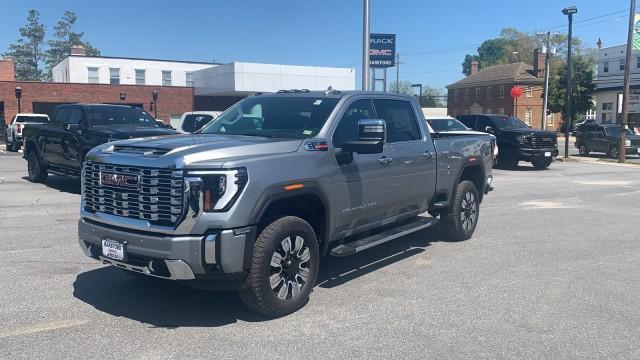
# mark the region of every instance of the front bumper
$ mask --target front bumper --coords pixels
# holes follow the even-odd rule
[[[529,161],[536,159],[542,159],[546,157],[545,154],[550,152],[551,156],[549,157],[554,158],[560,154],[558,148],[520,148],[520,158],[524,160]]]
[[[253,243],[256,228],[251,226],[237,229],[213,230],[202,235],[175,236],[148,232],[134,231],[98,223],[81,217],[78,224],[78,238],[80,246],[86,255],[100,261],[131,271],[151,276],[173,280],[195,280],[200,279],[235,280],[248,269],[249,257],[253,250]],[[114,240],[124,244],[126,255],[125,260],[113,260],[102,255],[102,239]]]

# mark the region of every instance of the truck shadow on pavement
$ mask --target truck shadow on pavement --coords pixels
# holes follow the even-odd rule
[[[80,179],[76,178],[61,176],[53,175],[49,175],[46,181],[40,184],[61,192],[64,192],[77,195],[80,195],[81,190],[81,186]],[[28,176],[23,176],[22,179],[29,181]]]
[[[78,275],[74,284],[74,297],[92,306],[98,310],[114,316],[122,317],[148,324],[152,327],[172,328],[185,327],[216,327],[231,324],[238,321],[257,322],[270,320],[253,312],[244,306],[236,292],[226,291],[197,290],[185,285],[160,279],[131,277],[119,269],[110,266],[88,271]],[[367,250],[355,255],[343,258],[326,257],[322,259],[316,287],[330,289],[390,265],[421,253],[433,242],[445,241],[441,231],[437,228],[423,230]],[[313,306],[313,295],[309,306]]]

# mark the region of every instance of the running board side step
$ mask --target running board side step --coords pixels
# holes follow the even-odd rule
[[[356,240],[355,241],[339,245],[330,250],[330,256],[341,257],[346,257],[375,246],[415,232],[437,224],[440,219],[419,215],[417,219],[409,223],[398,226],[381,232],[368,237]]]

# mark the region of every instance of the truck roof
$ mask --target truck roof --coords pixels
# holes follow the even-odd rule
[[[344,91],[332,89],[325,91],[312,91],[305,89],[293,89],[289,90],[281,90],[275,93],[264,93],[257,96],[298,97],[304,96],[307,97],[316,97],[339,98],[358,95],[367,95],[384,96],[403,97],[413,99],[413,96],[403,94],[386,92],[354,90]]]

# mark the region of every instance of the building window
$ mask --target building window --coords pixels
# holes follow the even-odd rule
[[[193,87],[194,85],[194,81],[193,72],[186,72],[186,86],[189,87]]]
[[[603,103],[602,106],[602,110],[605,111],[609,111],[613,110],[613,103],[611,102],[607,102],[609,103]]]
[[[115,85],[121,84],[120,83],[120,69],[118,68],[109,68],[110,76],[110,84]]]
[[[607,123],[612,121],[613,119],[613,102],[603,102],[602,105],[602,112],[601,119],[603,123]]]
[[[135,72],[135,79],[136,85],[145,85],[145,79],[146,71],[143,69],[136,69]]]
[[[554,125],[555,121],[555,114],[553,113],[546,115],[547,123],[547,125]]]
[[[609,63],[610,62],[606,61],[604,62],[603,63],[603,72],[605,73],[609,72]]]
[[[525,113],[525,118],[524,120],[526,124],[530,126],[531,125],[532,113],[532,109],[530,108],[526,108]]]
[[[162,71],[162,86],[171,86],[172,84],[172,76],[171,71]]]
[[[532,88],[531,86],[527,86],[525,90],[525,96],[530,98],[531,97],[533,96],[532,92]]]
[[[505,86],[503,85],[501,85],[499,89],[499,96],[500,98],[504,98],[505,94]]]
[[[470,90],[471,89],[467,88],[465,90],[465,101],[468,101],[470,97]]]
[[[88,83],[92,83],[95,84],[99,83],[99,77],[98,72],[99,68],[97,67],[89,67],[88,70]]]
[[[625,70],[626,60],[627,59],[621,59],[619,62],[619,69],[620,71],[624,71]]]
[[[505,112],[504,108],[499,108],[498,110],[498,114],[500,115],[504,115],[505,113]]]
[[[480,89],[481,88],[477,87],[475,89],[475,98],[478,99],[480,98]]]
[[[454,97],[455,101],[458,101],[459,97],[459,91],[460,90],[456,89],[454,91]]]
[[[489,99],[491,98],[492,87],[490,86],[488,86],[486,90],[486,98]]]

